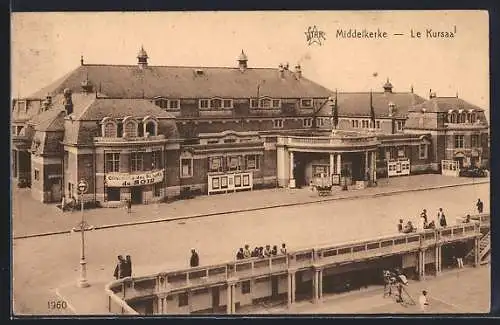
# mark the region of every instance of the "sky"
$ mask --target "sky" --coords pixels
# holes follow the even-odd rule
[[[196,66],[237,66],[236,60],[242,49],[248,54],[248,67],[274,67],[287,62],[293,67],[300,62],[304,76],[332,90],[345,91],[382,91],[382,86],[389,77],[395,92],[408,92],[412,85],[415,93],[427,98],[431,89],[439,96],[458,96],[485,109],[489,109],[489,42],[488,15],[485,11],[283,11],[255,12],[170,12],[58,13],[12,13],[11,44],[12,97],[28,96],[79,66],[81,54],[87,64],[137,64],[136,54],[142,45],[149,54],[149,65]],[[352,39],[337,37],[337,31],[350,29],[387,32],[387,39]],[[314,25],[323,37],[311,44],[307,41],[306,31]],[[452,38],[427,38],[427,30],[454,33]],[[420,38],[414,37],[418,31],[422,34]]]

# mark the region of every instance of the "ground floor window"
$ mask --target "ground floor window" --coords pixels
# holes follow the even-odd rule
[[[178,306],[180,307],[187,306],[189,302],[188,298],[188,294],[186,293],[180,293],[179,295]]]
[[[110,201],[120,201],[120,188],[107,188],[107,200]]]
[[[210,157],[208,158],[209,166],[209,171],[212,172],[222,172],[223,170],[223,161],[222,157]]]
[[[38,181],[40,178],[40,171],[38,169],[34,169],[34,179]]]
[[[427,144],[420,144],[419,147],[419,158],[422,159],[427,159],[428,153]]]
[[[259,170],[260,168],[260,156],[258,155],[247,155],[246,158],[246,170]]]
[[[193,175],[193,159],[191,158],[181,158],[181,177],[184,178],[192,177]]]
[[[227,167],[228,171],[236,171],[241,170],[242,161],[241,156],[228,156],[227,159]]]

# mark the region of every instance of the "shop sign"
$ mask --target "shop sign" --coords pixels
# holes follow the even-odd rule
[[[110,173],[106,174],[105,178],[105,182],[107,187],[119,187],[138,186],[158,183],[163,181],[164,173],[164,169],[158,171],[146,173],[137,174],[119,173]]]

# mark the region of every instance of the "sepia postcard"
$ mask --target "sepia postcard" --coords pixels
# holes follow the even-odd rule
[[[489,36],[488,11],[435,11],[63,12],[11,13],[11,80],[12,284],[12,316],[148,315],[381,314],[440,314],[489,313],[491,301]]]

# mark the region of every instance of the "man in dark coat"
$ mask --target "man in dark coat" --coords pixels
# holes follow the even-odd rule
[[[132,276],[132,264],[130,255],[127,255],[124,264],[124,269],[125,269],[123,273],[124,273],[124,277],[128,277]]]
[[[198,253],[194,250],[196,249],[191,249],[191,253],[190,264],[191,267],[197,267],[199,264],[199,258]]]
[[[124,266],[125,262],[122,255],[117,256],[118,260],[117,264],[115,268],[114,275],[115,279],[119,279],[124,277],[123,275],[124,270]]]
[[[479,214],[482,214],[483,212],[483,203],[478,197],[478,200],[476,204],[477,209]]]

